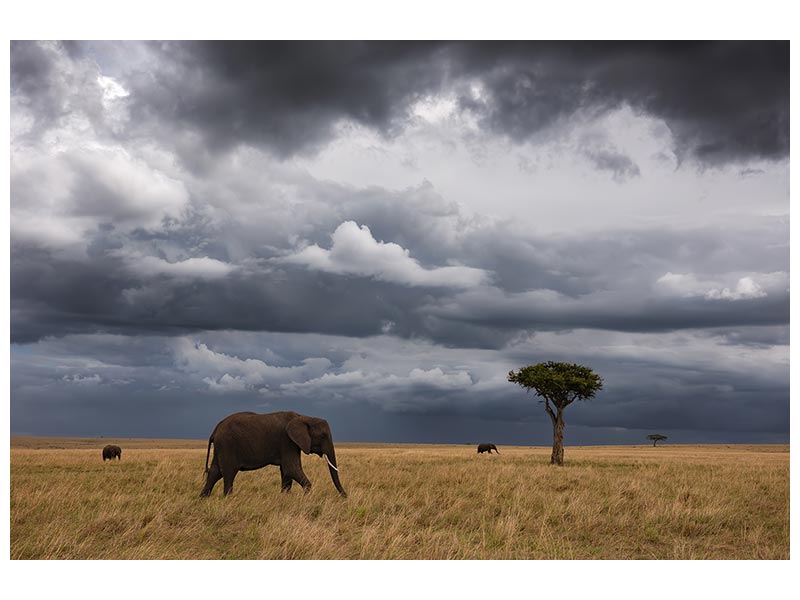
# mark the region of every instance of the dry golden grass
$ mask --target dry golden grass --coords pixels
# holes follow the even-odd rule
[[[705,446],[567,447],[565,468],[548,466],[550,448],[500,447],[501,455],[477,455],[473,446],[337,444],[337,452],[348,499],[339,498],[321,458],[304,456],[304,467],[315,488],[307,497],[295,486],[290,494],[282,495],[277,467],[238,474],[232,496],[223,499],[220,482],[210,499],[200,500],[206,441],[176,440],[86,440],[11,438],[11,558],[20,559],[496,559],[789,559],[789,446]],[[103,463],[99,450],[108,442],[123,446],[123,461]]]

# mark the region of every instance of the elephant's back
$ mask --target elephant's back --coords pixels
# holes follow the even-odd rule
[[[228,416],[218,423],[211,435],[214,439],[229,432],[245,429],[255,428],[262,429],[271,425],[276,426],[284,426],[289,420],[300,415],[292,411],[287,411],[263,414],[248,411],[235,413]]]
[[[215,429],[212,435],[214,443],[218,446],[226,440],[255,440],[264,436],[267,432],[284,429],[289,420],[298,414],[288,411],[283,412],[264,414],[249,412],[234,413],[221,421]]]

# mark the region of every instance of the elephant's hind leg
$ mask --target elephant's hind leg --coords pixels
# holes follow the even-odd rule
[[[230,440],[222,439],[218,436],[214,441],[215,447],[215,451],[213,463],[217,465],[223,481],[223,493],[226,496],[232,492],[234,479],[241,467],[242,463],[236,453],[236,449],[230,444]]]
[[[232,492],[233,488],[233,482],[238,470],[233,468],[225,468],[222,473],[224,488],[224,495],[226,496]]]
[[[216,483],[222,476],[219,468],[215,461],[212,463],[206,475],[206,483],[199,497],[206,497],[210,495]]]

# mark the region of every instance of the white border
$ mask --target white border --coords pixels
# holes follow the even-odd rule
[[[530,2],[409,0],[392,2],[354,0],[281,2],[206,1],[174,2],[150,0],[117,4],[99,0],[57,1],[28,0],[4,5],[3,25],[6,35],[2,51],[3,85],[9,82],[8,39],[790,39],[794,21],[788,2],[763,0],[757,3],[733,1],[723,3],[679,0],[668,3],[633,1]],[[503,598],[509,596],[560,598],[641,598],[649,595],[685,597],[765,598],[785,596],[790,587],[791,561],[578,561],[462,561],[458,562],[418,561],[269,562],[235,563],[173,562],[9,561],[9,497],[3,494],[4,589],[15,597],[75,599],[98,595],[118,599],[257,596],[271,599],[285,593],[307,594],[309,587],[333,582],[332,598]],[[9,420],[9,347],[2,347],[5,378],[3,389],[4,451],[7,459]],[[5,142],[1,162],[8,191],[9,88],[2,97]],[[9,225],[3,223],[3,282],[9,282]],[[0,469],[5,490],[9,489],[8,469]],[[8,288],[1,298],[9,316]],[[797,508],[797,489],[792,489],[792,510]],[[793,42],[791,65],[798,64]],[[792,413],[792,430],[797,426],[796,409]],[[8,335],[8,318],[4,319],[4,332]],[[792,482],[797,477],[792,459]],[[798,534],[791,531],[795,548]],[[8,220],[8,203],[2,217]],[[790,404],[795,405],[794,385]],[[792,98],[798,98],[794,84]]]

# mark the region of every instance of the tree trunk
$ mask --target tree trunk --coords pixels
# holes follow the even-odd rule
[[[654,440],[653,446],[655,447],[658,440]]]
[[[556,417],[553,421],[553,445],[551,457],[551,464],[563,466],[563,457],[564,453],[563,446],[563,438],[564,424],[563,413],[561,409],[559,409]]]

